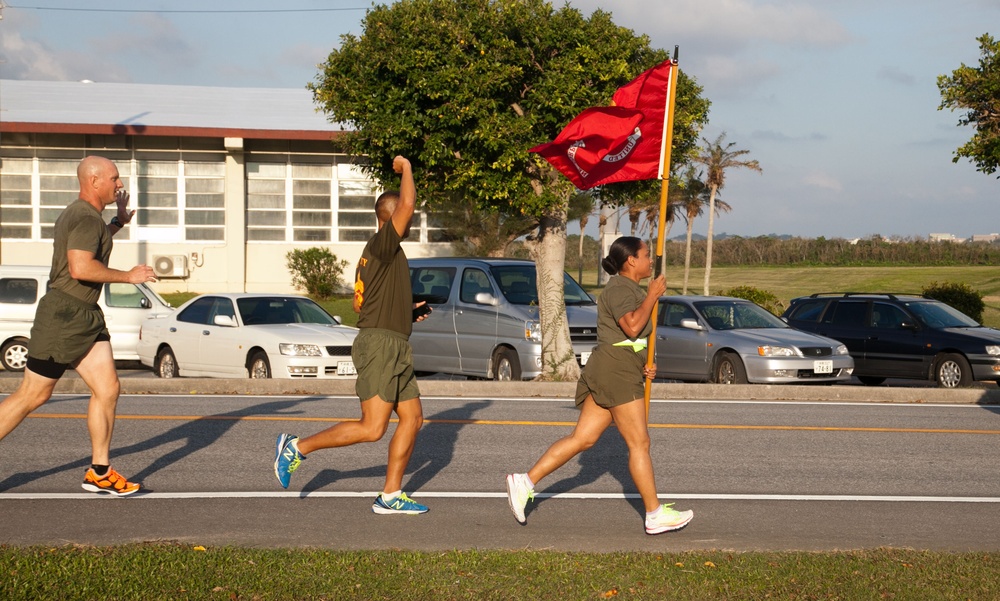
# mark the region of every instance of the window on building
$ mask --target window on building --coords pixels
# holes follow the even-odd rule
[[[377,219],[374,212],[374,205],[376,194],[375,184],[354,164],[341,164],[337,166],[338,184],[338,241],[366,241],[375,233],[377,226]]]
[[[129,207],[137,211],[133,227],[127,228],[115,237],[120,240],[187,241],[225,240],[225,164],[223,159],[200,161],[138,159],[119,153],[113,159],[125,186],[131,196]],[[4,158],[0,172],[0,219],[0,231],[4,239],[52,240],[55,220],[80,191],[76,172],[80,158],[36,156],[38,158]],[[104,221],[109,221],[118,211],[112,203],[103,212]],[[56,153],[38,149],[38,155]]]
[[[32,185],[33,163],[32,159],[3,158],[0,173],[0,216],[2,220],[0,227],[0,236],[4,239],[30,239],[32,235],[32,226],[34,222],[32,204]]]
[[[220,241],[225,239],[225,163],[221,161],[217,162],[205,162],[187,161],[182,164],[183,170],[185,235],[185,239],[191,241],[197,240]]]
[[[246,166],[247,187],[247,241],[286,241],[286,228],[288,217],[286,194],[286,182],[288,178],[288,164],[280,163],[248,162]]]
[[[54,234],[54,222],[70,202],[78,196],[80,190],[76,172],[80,160],[38,159],[39,194],[39,210],[40,238],[45,239],[52,239]]]
[[[300,164],[293,163],[290,170],[292,195],[292,226],[293,242],[327,242],[331,241],[332,218],[333,214],[331,189],[333,178],[332,165]]]

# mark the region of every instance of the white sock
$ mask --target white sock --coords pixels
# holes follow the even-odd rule
[[[526,472],[523,476],[524,480],[526,481],[529,486],[529,489],[533,490],[534,486],[534,482],[532,482],[530,478]]]
[[[298,442],[297,439],[291,441],[290,446],[292,446],[294,450],[300,457],[304,458],[306,456],[300,452],[297,442]]]
[[[381,497],[385,500],[390,500],[399,497],[402,493],[401,489],[391,493],[382,492]]]
[[[646,517],[649,518],[653,518],[660,514],[662,511],[662,505],[661,505],[657,507],[657,509],[651,512],[646,512]]]

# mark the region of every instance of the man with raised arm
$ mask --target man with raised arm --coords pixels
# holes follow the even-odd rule
[[[361,401],[361,421],[343,422],[304,439],[281,433],[277,439],[274,469],[281,486],[287,488],[292,474],[306,457],[316,450],[339,447],[380,440],[386,432],[393,412],[398,416],[398,424],[390,442],[386,476],[383,491],[373,502],[372,511],[381,514],[419,514],[428,511],[427,507],[415,502],[402,492],[402,478],[413,451],[417,434],[423,421],[419,392],[412,365],[412,351],[408,341],[413,323],[427,317],[416,309],[426,307],[424,302],[414,306],[408,263],[400,243],[409,233],[415,208],[416,196],[410,161],[399,155],[393,161],[393,171],[402,175],[399,192],[384,192],[375,202],[378,230],[365,246],[356,270],[354,308],[359,314],[358,326],[360,330],[352,348],[352,357],[358,372],[356,391]]]

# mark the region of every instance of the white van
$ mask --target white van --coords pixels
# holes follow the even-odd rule
[[[0,265],[0,364],[8,371],[23,371],[26,364],[29,336],[38,302],[48,288],[50,267],[44,266],[22,266]],[[104,313],[107,326],[111,336],[111,344],[115,360],[139,360],[136,350],[140,326],[147,317],[168,313],[174,309],[146,284],[111,283],[104,284],[98,303]]]

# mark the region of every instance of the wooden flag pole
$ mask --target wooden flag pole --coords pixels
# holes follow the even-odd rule
[[[667,103],[661,153],[660,167],[661,189],[660,197],[654,273],[654,277],[659,276],[662,270],[662,258],[664,250],[664,234],[666,223],[670,161],[673,133],[676,91],[678,76],[678,46],[675,47],[668,84]],[[646,367],[651,367],[655,362],[655,345],[659,302],[654,304],[650,318],[653,327],[648,339]],[[649,415],[652,380],[644,379],[644,399],[647,422]]]

